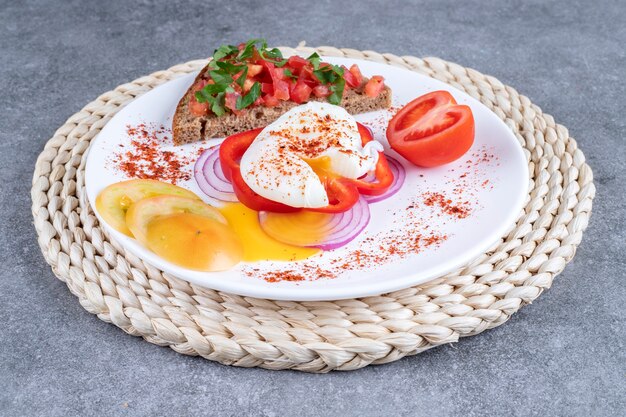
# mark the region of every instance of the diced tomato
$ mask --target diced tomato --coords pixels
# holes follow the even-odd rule
[[[255,82],[255,81],[249,78],[247,78],[244,82],[243,88],[243,92],[246,93],[251,89]]]
[[[295,69],[300,69],[308,65],[309,65],[309,61],[301,57],[297,56],[291,56],[288,60],[287,65]]]
[[[354,77],[358,87],[363,81],[363,76],[357,64],[354,64],[350,67],[349,71]]]
[[[263,104],[267,107],[274,107],[278,105],[279,105],[279,101],[277,98],[270,94],[266,94],[268,95],[263,96]]]
[[[192,115],[197,116],[203,116],[208,114],[209,112],[209,107],[208,103],[200,103],[196,100],[195,95],[192,95],[192,96],[189,101],[189,110]]]
[[[365,94],[370,97],[377,97],[384,88],[384,77],[376,75],[369,80],[365,86]]]
[[[302,68],[299,74],[299,77],[303,78],[305,83],[312,88],[313,88],[320,84],[319,80],[313,75],[313,70],[311,66],[307,66]]]
[[[269,94],[273,94],[274,90],[273,84],[271,83],[262,83],[261,86],[261,92],[264,93]]]
[[[326,85],[318,85],[314,87],[312,91],[313,95],[319,98],[329,96],[331,93],[329,87]]]
[[[314,88],[319,85],[319,82],[316,80],[305,79],[303,82],[307,85],[313,89]]]
[[[263,69],[263,67],[262,65],[252,64],[248,64],[247,67],[248,67],[248,71],[247,76],[249,77],[253,77],[259,74],[260,74]]]
[[[348,70],[349,69],[344,66],[341,67],[344,69],[344,75],[343,75],[346,82],[346,86],[350,88],[355,88],[359,86],[360,84],[355,77],[352,72]]]
[[[280,100],[289,100],[289,84],[282,78],[287,78],[284,74],[284,70],[281,68],[276,68],[274,64],[270,62],[266,61],[262,61],[262,65],[266,68],[271,77],[273,85],[273,93],[274,97]]]
[[[297,83],[291,92],[291,100],[299,104],[306,102],[309,98],[312,91],[312,88],[302,81]]]
[[[260,65],[266,69],[268,74],[273,77],[273,72],[275,68],[276,68],[274,64],[268,61],[263,60],[259,60],[261,61],[258,61]]]
[[[239,114],[242,112],[236,108],[236,106],[237,98],[241,95],[237,93],[226,93],[225,98],[225,107],[226,107],[231,110],[234,114]]]
[[[191,89],[193,94],[191,96],[188,104],[190,113],[195,116],[201,116],[209,114],[209,107],[208,103],[199,103],[196,98],[195,95],[196,92],[201,90],[208,82],[205,80],[200,80],[194,84]]]
[[[288,100],[289,98],[289,85],[286,81],[282,80],[275,80],[274,83],[274,97],[275,97],[280,100]]]
[[[274,68],[272,72],[272,79],[275,80],[285,80],[288,78],[284,73],[284,68]]]
[[[201,79],[192,86],[192,91],[195,92],[201,90],[207,83],[207,81]],[[212,81],[211,79],[210,81]]]

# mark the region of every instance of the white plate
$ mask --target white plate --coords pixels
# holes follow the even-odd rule
[[[402,105],[421,95],[433,90],[449,90],[460,104],[470,105],[477,125],[475,143],[466,156],[451,164],[433,169],[419,169],[405,162],[407,180],[397,195],[383,202],[371,204],[371,220],[365,233],[345,247],[307,260],[306,264],[334,272],[337,277],[293,282],[287,281],[269,282],[265,279],[275,270],[295,269],[299,273],[302,263],[261,262],[252,264],[241,264],[229,271],[209,273],[188,270],[172,264],[155,255],[135,241],[110,228],[95,211],[103,226],[126,249],[160,269],[197,285],[247,296],[296,301],[342,299],[380,294],[420,284],[454,270],[483,253],[503,235],[520,214],[528,187],[528,168],[522,149],[514,135],[498,117],[478,101],[444,83],[404,69],[361,60],[326,58],[329,62],[348,65],[357,62],[365,76],[381,74],[393,91],[394,106]],[[91,145],[86,166],[86,188],[92,207],[99,192],[110,184],[127,179],[110,160],[130,143],[126,126],[142,123],[169,126],[176,104],[194,78],[192,74],[166,83],[133,101],[109,121]],[[428,246],[424,240],[420,251],[401,256],[391,255],[389,249],[379,252],[385,254],[384,260],[371,260],[377,254],[372,245],[384,244],[387,249],[390,230],[404,230],[402,240],[407,238],[406,230],[416,221],[422,223],[414,232],[448,237],[438,244]],[[431,206],[424,204],[425,192],[437,192],[456,202],[469,201],[470,215],[460,219],[441,210],[438,205]],[[358,121],[372,125],[376,138],[389,149],[384,134],[389,112],[380,111],[357,116]],[[358,250],[367,252],[369,260],[364,267],[343,272],[337,266],[341,259],[354,260]],[[166,146],[174,151],[195,158],[199,149],[197,144],[180,147]],[[193,179],[178,184],[203,196]],[[461,195],[455,194],[455,189],[463,185]],[[389,154],[402,161],[392,150]],[[251,273],[253,267],[260,271]]]

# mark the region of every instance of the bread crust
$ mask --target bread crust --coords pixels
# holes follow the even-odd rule
[[[239,115],[228,113],[219,117],[214,115],[202,116],[195,116],[190,113],[188,103],[192,93],[191,86],[178,103],[172,122],[173,141],[175,145],[180,145],[206,139],[224,137],[240,132],[268,125],[277,119],[283,114],[299,104],[291,101],[284,101],[275,107],[252,107]],[[392,95],[391,89],[387,85],[375,99],[364,94],[364,86],[368,80],[366,77],[358,88],[347,90],[340,104],[351,114],[358,114],[390,107]],[[207,70],[208,63],[196,77],[192,86],[196,83]],[[314,98],[312,100],[326,101],[326,98]]]

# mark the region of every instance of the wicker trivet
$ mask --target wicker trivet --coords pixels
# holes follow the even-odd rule
[[[364,59],[406,68],[443,81],[470,94],[495,112],[515,133],[529,161],[530,191],[523,213],[514,226],[491,250],[456,272],[423,285],[380,296],[329,302],[294,302],[257,299],[205,289],[167,275],[127,252],[103,233],[88,203],[84,186],[84,165],[89,144],[111,117],[132,99],[171,79],[200,69],[206,60],[191,61],[138,79],[103,94],[69,119],[47,143],[35,166],[32,191],[34,221],[41,250],[57,277],[66,283],[86,310],[134,335],[185,354],[197,355],[229,365],[320,372],[357,369],[367,365],[385,363],[501,325],[522,306],[535,300],[574,255],[590,216],[595,189],[591,169],[567,130],[522,95],[490,76],[435,58],[420,58],[329,47],[308,48],[301,44],[297,49],[281,48],[285,54],[299,52]]]

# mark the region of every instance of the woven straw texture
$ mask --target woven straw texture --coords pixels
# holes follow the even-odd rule
[[[380,296],[329,302],[300,302],[276,301],[239,296],[197,287],[162,272],[129,253],[102,231],[90,207],[84,190],[84,166],[90,142],[115,113],[134,98],[171,79],[199,69],[206,60],[193,61],[137,79],[102,95],[67,120],[47,143],[36,164],[32,186],[33,216],[42,253],[58,278],[67,284],[85,309],[130,334],[189,355],[196,355],[228,365],[320,372],[357,369],[370,364],[382,364],[498,326],[524,305],[534,301],[573,257],[589,220],[595,191],[592,172],[569,132],[518,92],[490,76],[435,58],[420,58],[329,47],[309,48],[301,44],[297,49],[281,48],[286,55],[298,52],[365,59],[407,68],[450,84],[483,102],[510,127],[524,148],[529,166],[529,192],[524,209],[514,226],[489,251],[461,269],[426,284]]]

